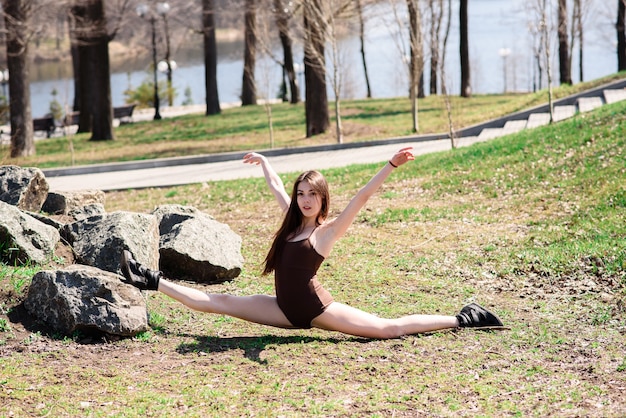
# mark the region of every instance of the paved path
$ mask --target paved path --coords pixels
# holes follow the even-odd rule
[[[243,153],[234,153],[176,158],[43,170],[52,191],[69,191],[89,189],[99,189],[105,191],[138,188],[163,187],[204,182],[262,176],[262,171],[259,167],[242,164]],[[355,164],[385,162],[397,150],[403,147],[412,146],[416,155],[452,149],[446,134],[434,134],[369,142],[291,149],[268,150],[264,152],[278,173],[297,172],[312,169],[324,169]],[[458,146],[464,146],[548,123],[550,118],[546,104],[459,130]],[[626,79],[617,81],[555,101],[553,114],[555,122],[573,116],[578,112],[589,111],[603,104],[626,99]],[[164,108],[163,117],[176,115],[189,112],[190,108]],[[154,115],[150,110],[137,113],[136,120],[148,120]],[[199,106],[192,111],[202,112],[203,107]]]
[[[90,189],[99,189],[105,191],[155,187],[162,187],[187,184],[252,177],[263,177],[261,167],[244,164],[240,157],[229,161],[214,162],[147,168],[95,173],[88,173],[56,177],[45,174],[51,191],[68,191]],[[413,146],[416,155],[451,149],[450,140],[434,140],[422,142],[409,142],[335,150],[308,152],[285,155],[267,156],[277,173],[299,172],[311,169],[320,170],[352,164],[384,162],[390,158],[396,150],[406,146]],[[464,139],[458,144],[462,146],[479,141],[477,138]]]

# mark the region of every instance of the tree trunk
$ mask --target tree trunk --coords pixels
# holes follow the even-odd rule
[[[582,13],[583,13],[582,8],[581,0],[575,0],[575,4],[577,9],[576,16],[576,20],[577,32],[579,44],[579,81],[582,82],[584,81],[583,67],[584,59],[583,61],[584,39],[584,35]]]
[[[341,98],[341,79],[340,75],[341,61],[339,57],[339,53],[337,44],[338,42],[335,19],[332,10],[329,16],[329,27],[330,31],[329,36],[329,44],[331,48],[332,69],[333,73],[332,80],[332,86],[334,94],[335,114],[335,122],[337,143],[343,143],[343,133],[340,102]]]
[[[205,75],[206,111],[207,116],[221,113],[218,91],[217,80],[217,48],[215,32],[215,12],[213,0],[202,0],[203,13],[202,18],[204,45]]]
[[[552,80],[552,72],[550,43],[547,23],[544,23],[542,26],[545,58],[547,71],[548,95],[550,123],[553,123],[554,119],[553,95]],[[547,0],[542,0],[541,22],[547,22]]]
[[[561,84],[572,84],[571,73],[570,51],[569,46],[568,29],[567,0],[558,0],[558,25],[559,55],[560,81]]]
[[[412,128],[413,132],[419,132],[418,103],[418,98],[420,95],[420,90],[423,91],[423,51],[421,31],[421,16],[417,0],[407,0],[407,5],[409,17],[410,61],[409,67],[410,71],[409,84],[410,89],[409,93],[412,109]]]
[[[293,52],[293,42],[289,30],[289,17],[285,11],[282,0],[274,0],[275,18],[279,32],[279,36],[283,50],[283,68],[289,82],[290,94],[290,104],[297,104],[300,100],[299,86],[298,88],[296,73],[294,69]]]
[[[440,7],[439,14],[434,0],[429,0],[430,16],[430,53],[431,57],[430,62],[430,94],[436,95],[438,91],[439,52],[439,38],[441,22],[443,16],[442,3],[443,2],[439,1]]]
[[[72,60],[72,66],[74,77],[74,99],[72,107],[72,111],[79,111],[80,107],[80,78],[79,55],[78,41],[76,33],[76,23],[71,12],[68,15],[68,26],[70,42],[70,52]]]
[[[618,71],[626,71],[626,0],[618,0],[618,13],[616,26],[617,36],[617,47],[618,67]]]
[[[256,7],[255,0],[245,0],[245,37],[244,60],[243,81],[241,98],[243,106],[257,104],[255,78],[256,44]]]
[[[324,49],[325,40],[323,28],[325,23],[318,18],[318,13],[311,12],[310,8],[314,8],[318,11],[321,10],[320,5],[320,0],[311,0],[305,3],[305,7],[303,11],[304,27],[306,37],[304,49],[305,83],[305,92],[306,136],[309,137],[326,132],[330,124],[328,106]]]
[[[29,83],[28,30],[32,9],[32,4],[30,0],[3,0],[2,4],[7,32],[6,39],[7,64],[10,76],[9,81],[11,144],[10,156],[14,158],[35,155],[35,144],[33,136],[33,127]]]
[[[72,7],[72,12],[76,21],[76,25],[79,55],[80,107],[79,132],[92,132],[91,141],[106,140],[113,140],[113,115],[110,86],[110,69],[108,48],[109,36],[107,32],[106,20],[103,0],[81,0]]]
[[[468,32],[468,4],[469,0],[460,0],[460,10],[459,14],[460,22],[460,52],[461,74],[461,97],[471,97],[470,72],[469,47]]]
[[[367,99],[372,97],[370,82],[368,73],[366,60],[364,35],[365,29],[361,0],[356,0],[357,11],[359,20],[359,30],[360,46],[360,50],[363,67],[367,93]]]

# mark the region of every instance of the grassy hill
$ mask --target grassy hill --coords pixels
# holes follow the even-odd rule
[[[62,338],[8,319],[15,316],[35,268],[0,267],[0,416],[109,416],[548,416],[626,416],[626,345],[626,145],[626,102],[608,106],[563,122],[447,152],[421,156],[395,172],[371,201],[322,267],[318,277],[337,300],[386,317],[415,313],[454,314],[466,302],[474,300],[495,310],[511,330],[499,332],[456,331],[413,336],[387,341],[358,339],[318,330],[278,330],[224,317],[193,312],[157,293],[147,293],[152,331],[132,340],[98,341],[80,335]],[[260,178],[159,189],[107,193],[107,210],[150,211],[157,204],[174,203],[196,206],[231,226],[243,238],[244,270],[241,276],[229,283],[199,289],[238,294],[273,293],[273,278],[259,277],[260,267],[279,219],[278,209]],[[355,192],[379,169],[380,165],[359,165],[323,171],[331,184],[332,214],[341,210]],[[288,188],[296,175],[283,175]]]

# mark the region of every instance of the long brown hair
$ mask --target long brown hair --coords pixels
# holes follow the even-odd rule
[[[303,181],[308,181],[313,190],[321,197],[321,207],[316,222],[318,226],[325,220],[328,215],[330,200],[328,184],[323,175],[317,171],[306,171],[298,176],[294,184],[292,192],[290,205],[286,213],[281,226],[276,233],[271,247],[265,259],[265,267],[263,271],[263,275],[271,273],[274,270],[283,247],[290,235],[297,233],[302,226],[303,216],[297,202],[298,185]]]

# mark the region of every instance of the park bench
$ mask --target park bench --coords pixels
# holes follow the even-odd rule
[[[114,116],[113,114],[114,119],[119,119],[120,124],[132,123],[132,115],[136,104],[127,105],[118,107],[114,107],[113,110]]]
[[[46,133],[46,137],[49,139],[54,132],[56,128],[55,122],[53,116],[49,115],[41,118],[33,118],[33,129],[36,133],[40,131]]]
[[[113,108],[113,119],[119,119],[121,124],[128,123],[132,122],[132,115],[136,104],[130,104],[132,105],[127,105]],[[80,113],[81,112],[75,111],[66,115],[63,121],[63,126],[79,125]]]
[[[47,138],[50,138],[58,127],[70,126],[79,124],[80,112],[76,111],[66,114],[60,125],[56,124],[53,116],[49,115],[39,118],[33,118],[33,127],[35,132],[45,132]],[[132,122],[132,117],[136,104],[131,104],[113,108],[113,117],[120,120],[120,124],[123,124]]]

